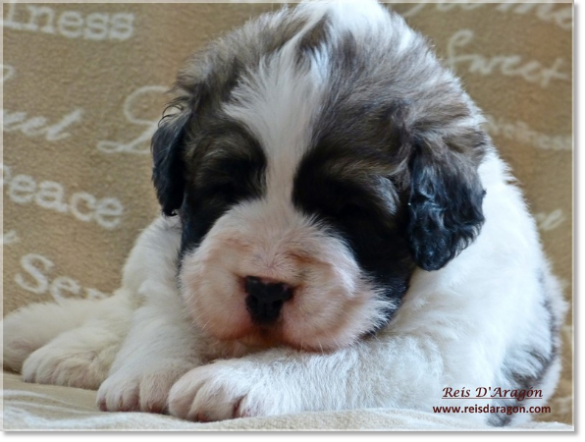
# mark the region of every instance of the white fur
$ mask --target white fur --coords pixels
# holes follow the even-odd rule
[[[31,305],[8,316],[4,323],[4,365],[24,373],[25,380],[98,389],[98,404],[104,410],[167,411],[178,417],[203,421],[308,411],[385,407],[431,410],[431,406],[455,404],[441,399],[444,388],[498,387],[507,380],[507,370],[529,372],[534,369],[520,351],[529,348],[546,353],[548,311],[540,302],[542,291],[535,274],[543,268],[546,294],[558,326],[566,308],[559,287],[543,255],[534,223],[517,187],[512,184],[505,165],[495,152],[489,152],[478,170],[487,193],[483,205],[486,221],[477,240],[439,271],[416,270],[401,307],[388,326],[373,337],[356,341],[354,337],[371,327],[382,304],[340,239],[324,234],[312,220],[297,212],[290,202],[293,172],[305,149],[312,130],[312,117],[327,78],[325,61],[302,74],[295,74],[285,48],[283,55],[266,62],[258,72],[251,72],[234,93],[234,102],[223,110],[244,123],[262,142],[268,154],[267,197],[238,205],[218,220],[198,249],[188,252],[182,262],[180,294],[176,286],[176,260],[182,230],[175,219],[158,218],[138,239],[124,269],[123,287],[111,298],[103,301],[68,301],[58,305]],[[292,306],[285,306],[277,343],[288,347],[276,347],[257,336],[245,336],[252,325],[246,313],[240,279],[248,275],[258,275],[297,286],[301,284]],[[358,35],[369,26],[379,26],[379,7],[369,3],[367,9],[323,4],[323,10],[334,9],[334,17]],[[541,388],[549,398],[559,377],[558,361],[549,370]],[[405,51],[412,32],[400,21],[396,32],[405,34]],[[490,415],[461,413],[460,417],[485,421]],[[503,365],[516,348],[519,355],[507,368]],[[461,405],[486,405],[486,400],[467,401]],[[522,405],[542,405],[544,401],[526,400]],[[342,8],[354,8],[351,21]],[[317,22],[322,10],[313,10]],[[530,415],[518,415],[517,423]]]

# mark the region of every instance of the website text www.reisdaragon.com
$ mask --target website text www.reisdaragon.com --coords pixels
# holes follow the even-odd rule
[[[508,406],[478,405],[473,405],[469,406],[433,406],[433,413],[456,414],[468,414],[466,413],[475,414],[504,414],[508,415],[525,413],[530,414],[546,414],[551,413],[551,408],[548,406]]]

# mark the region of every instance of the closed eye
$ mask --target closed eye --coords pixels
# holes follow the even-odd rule
[[[195,180],[195,186],[199,194],[205,198],[211,197],[219,199],[230,205],[244,199],[249,199],[260,195],[264,186],[264,175],[265,165],[264,161],[251,157],[238,157],[234,156],[224,157],[215,156],[213,159],[205,161],[200,167]]]
[[[331,211],[334,216],[341,218],[355,218],[365,216],[367,216],[370,211],[366,205],[362,202],[352,201],[344,201],[336,205],[331,207]]]
[[[377,185],[362,185],[357,183],[341,182],[329,182],[327,186],[327,195],[322,198],[323,209],[333,216],[343,218],[385,217],[394,213],[395,206],[394,195],[387,187],[382,188]]]

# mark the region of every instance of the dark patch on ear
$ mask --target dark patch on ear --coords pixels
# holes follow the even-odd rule
[[[410,161],[411,190],[408,204],[409,214],[408,235],[413,258],[419,267],[428,271],[440,269],[475,240],[484,222],[482,204],[485,192],[480,181],[477,169],[469,154],[460,153],[445,144],[445,140],[440,140],[432,145],[425,141],[415,142],[413,154]]]
[[[168,216],[175,215],[177,210],[181,207],[183,198],[185,185],[184,168],[182,157],[184,148],[185,128],[191,116],[191,112],[182,110],[180,113],[163,117],[152,139],[151,148],[153,159],[153,169],[152,178],[163,213]]]

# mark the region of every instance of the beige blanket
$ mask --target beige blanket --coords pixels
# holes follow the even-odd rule
[[[171,86],[176,71],[187,56],[223,32],[243,23],[247,19],[280,6],[267,4],[35,4],[11,3],[3,5],[3,208],[4,315],[27,303],[73,297],[105,297],[120,284],[120,270],[138,232],[148,224],[158,209],[150,181],[149,141],[167,99],[162,93]],[[488,131],[518,178],[538,223],[544,246],[565,286],[565,298],[572,299],[572,68],[573,4],[425,4],[396,4],[412,26],[430,37],[442,59],[460,75],[469,93],[489,117]],[[19,384],[11,375],[6,380],[4,425],[8,428],[302,428],[462,428],[452,417],[393,410],[373,410],[337,413],[309,413],[301,415],[210,424],[194,424],[146,414],[101,414],[93,404],[93,393],[69,389]],[[558,392],[550,404],[552,412],[538,419],[572,424],[573,404],[572,355],[573,328],[570,314],[562,331],[564,370]]]

